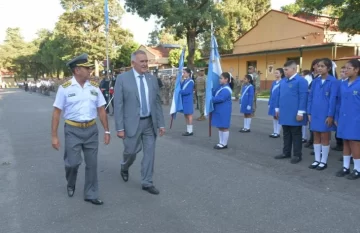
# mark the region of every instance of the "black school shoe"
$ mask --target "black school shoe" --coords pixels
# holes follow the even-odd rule
[[[189,133],[190,132],[186,132],[181,135],[183,136],[192,136],[193,134],[193,132]]]
[[[360,178],[360,174],[355,168],[347,177],[347,179],[351,180],[355,180],[359,178]]]
[[[222,149],[226,149],[229,147],[226,145],[218,144],[214,146],[214,149],[221,150]]]
[[[342,169],[337,172],[336,171],[336,175],[335,173],[336,177],[343,177],[349,174],[350,174],[350,169],[348,169],[344,167]]]

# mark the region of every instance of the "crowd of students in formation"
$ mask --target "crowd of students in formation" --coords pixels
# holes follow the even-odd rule
[[[297,72],[297,65],[295,61],[287,61],[282,68],[275,69],[275,79],[272,83],[268,105],[268,115],[273,118],[273,133],[268,136],[274,138],[280,138],[281,127],[283,131],[283,151],[281,155],[275,156],[275,159],[282,159],[291,158],[290,163],[295,164],[302,160],[302,144],[307,141],[307,131],[310,130],[310,140],[312,145],[306,145],[314,148],[314,162],[308,167],[320,171],[326,169],[330,147],[331,132],[336,132],[336,138],[343,146],[343,166],[335,175],[339,177],[347,176],[351,181],[360,178],[360,61],[355,59],[349,61],[341,68],[339,80],[336,71],[336,64],[327,58],[313,60],[310,70],[304,70],[300,76]],[[212,102],[214,107],[211,124],[219,130],[219,142],[213,149],[224,149],[228,148],[229,130],[231,122],[233,78],[229,72],[223,72],[220,77],[220,86],[212,92]],[[250,133],[251,120],[254,113],[253,102],[255,90],[253,77],[250,73],[244,76],[240,100],[240,113],[244,114],[244,127],[238,132]],[[193,136],[192,116],[193,112],[193,94],[194,82],[191,77],[192,73],[190,69],[185,69],[181,83],[181,95],[183,107],[183,111],[187,125],[187,129],[183,136]],[[350,163],[353,158],[354,168],[350,171]]]

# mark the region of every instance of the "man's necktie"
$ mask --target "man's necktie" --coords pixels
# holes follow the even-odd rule
[[[146,95],[144,83],[144,77],[143,75],[139,75],[140,81],[140,85],[141,101],[141,110],[142,116],[148,116],[148,111]]]

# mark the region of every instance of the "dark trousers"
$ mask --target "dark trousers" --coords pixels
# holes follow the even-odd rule
[[[343,146],[343,140],[342,139],[337,137],[337,133],[335,133],[336,143],[338,146]]]
[[[291,156],[291,151],[293,147],[293,157],[297,157],[301,158],[302,156],[302,126],[288,126],[282,125],[283,131],[283,138],[284,142],[283,153],[286,156]]]
[[[310,131],[310,136],[309,143],[313,144],[314,140],[314,135],[313,131]]]

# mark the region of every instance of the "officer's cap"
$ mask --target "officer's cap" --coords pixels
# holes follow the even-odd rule
[[[77,67],[93,67],[94,65],[88,61],[88,54],[85,53],[81,55],[77,57],[76,57],[70,61],[66,64],[70,69]]]
[[[200,68],[199,71],[205,71],[205,68]]]

